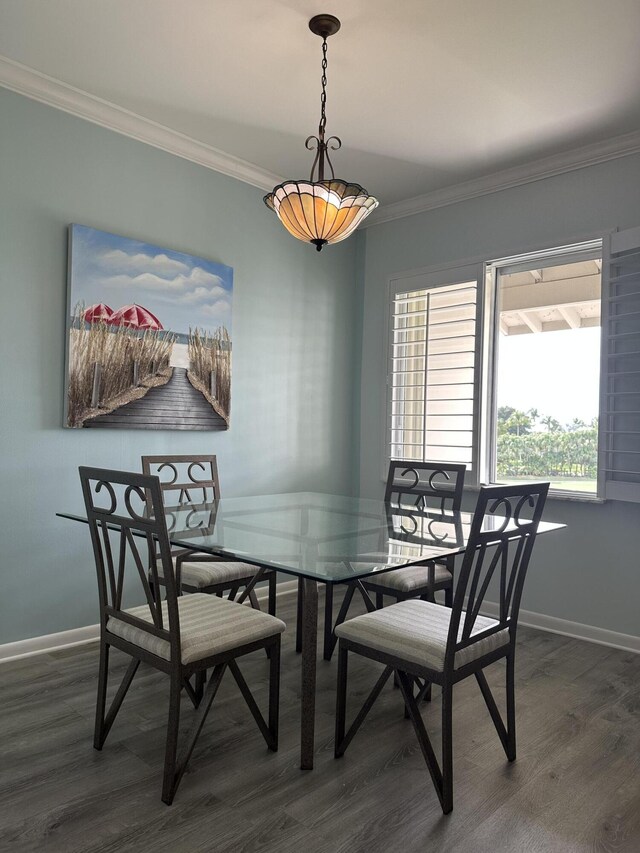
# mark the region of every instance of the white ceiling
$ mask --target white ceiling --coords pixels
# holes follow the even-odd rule
[[[387,204],[640,129],[640,2],[633,0],[483,0],[261,0],[0,0],[0,54],[84,91],[281,176],[308,177],[313,156],[303,147],[306,136],[317,132],[319,113],[321,41],[307,29],[308,18],[322,11],[339,16],[343,29],[329,40],[327,131],[342,138],[343,148],[333,156],[337,176],[361,183]]]

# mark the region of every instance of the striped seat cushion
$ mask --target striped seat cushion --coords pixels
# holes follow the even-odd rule
[[[201,589],[217,584],[230,584],[252,577],[258,572],[259,568],[246,563],[231,561],[191,561],[181,563],[181,583],[185,586]],[[158,563],[159,576],[163,577],[162,564]]]
[[[372,583],[379,587],[384,587],[390,590],[405,593],[411,593],[417,590],[428,586],[429,579],[428,568],[422,565],[393,570],[366,579],[363,583]],[[452,581],[452,575],[443,565],[435,564],[434,579],[435,584],[447,583]]]
[[[178,598],[181,644],[181,662],[186,664],[261,640],[284,631],[286,626],[280,619],[247,606],[206,594],[196,593]],[[170,660],[170,645],[168,641],[148,633],[143,629],[111,616],[107,622],[107,630],[127,641],[165,660]],[[153,622],[147,604],[124,611],[129,614],[145,621]],[[169,626],[166,601],[162,603],[164,626]]]
[[[451,613],[451,608],[413,598],[346,621],[334,629],[337,636],[415,664],[439,671],[443,670]],[[509,640],[509,629],[504,629],[456,652],[455,669],[459,668],[484,655],[507,644]],[[495,620],[478,615],[473,633],[477,634],[497,624]],[[463,611],[458,637],[461,638],[464,615]]]

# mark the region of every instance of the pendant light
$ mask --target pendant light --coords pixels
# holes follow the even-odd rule
[[[335,178],[328,150],[338,150],[342,143],[338,137],[332,136],[325,140],[326,116],[326,100],[327,38],[337,33],[341,25],[337,18],[328,14],[314,16],[309,22],[310,31],[322,38],[322,80],[321,113],[318,136],[309,136],[304,143],[307,149],[316,151],[309,180],[287,180],[276,186],[264,199],[265,204],[274,211],[288,232],[298,239],[312,243],[319,252],[324,245],[339,242],[352,234],[358,226],[378,205],[378,201],[358,184]],[[330,172],[330,177],[325,176],[327,167]]]

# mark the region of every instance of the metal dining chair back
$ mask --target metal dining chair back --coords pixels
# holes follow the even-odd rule
[[[482,487],[472,521],[456,588],[452,608],[421,600],[406,600],[345,622],[337,628],[339,647],[335,756],[341,757],[391,675],[397,679],[405,704],[405,715],[411,719],[444,813],[449,813],[453,807],[453,686],[473,674],[476,679],[508,760],[513,761],[516,756],[515,683],[515,642],[522,591],[549,486],[547,482],[502,486]],[[350,727],[346,731],[347,659],[351,651],[384,664],[384,670]],[[442,686],[441,716],[442,764],[438,762],[419,708],[420,701],[427,695],[432,683]],[[484,673],[484,668],[501,659],[506,659],[506,721],[502,718]],[[498,612],[494,618],[482,613],[489,590],[498,597]]]
[[[179,506],[184,503],[211,502],[220,498],[220,490],[216,455],[158,455],[156,456],[142,456],[143,473],[158,475],[165,503],[169,507],[173,505]]]
[[[169,643],[172,657],[180,658],[180,637],[177,595],[160,485],[156,477],[139,475],[135,473],[80,467],[79,471],[97,572],[101,627],[105,629],[110,618],[116,618]],[[138,601],[142,595],[148,608],[149,618],[139,618],[126,613],[125,597]],[[156,594],[161,574],[165,576],[166,608],[162,607]]]
[[[254,588],[257,577],[268,582],[268,613],[276,615],[276,573],[237,560],[200,553],[183,548],[173,551],[176,575],[179,579],[180,591],[209,593],[221,596],[225,593],[232,601],[243,587],[248,589],[248,597],[252,607],[261,609]],[[173,509],[178,515],[180,510],[191,505],[198,510],[205,504],[213,524],[215,517],[215,505],[221,496],[216,455],[171,454],[142,457],[142,469],[145,474],[156,474],[159,478],[167,514],[173,524]]]
[[[549,483],[533,483],[508,486],[490,486],[481,489],[474,514],[467,546],[458,575],[447,644],[445,668],[452,666],[459,652],[486,637],[507,630],[514,642],[523,586],[538,528],[548,493]],[[498,597],[498,612],[493,626],[480,632],[475,629],[489,589]]]
[[[423,563],[381,574],[376,578],[362,582],[362,587],[351,583],[347,588],[334,625],[333,616],[333,587],[327,586],[325,609],[323,654],[326,661],[331,659],[336,643],[335,628],[345,620],[356,591],[362,592],[362,588],[375,594],[377,609],[382,608],[385,595],[396,601],[414,597],[422,597],[434,600],[435,593],[442,590],[447,604],[451,605],[452,598],[454,559],[448,557],[440,560]],[[461,507],[466,465],[461,463],[450,463],[430,461],[390,460],[384,496],[385,502],[390,509],[396,508],[403,512],[415,510],[419,513],[431,510],[438,512],[459,511]]]
[[[285,627],[282,621],[270,615],[215,596],[199,594],[180,596],[174,573],[160,482],[156,476],[84,467],[79,470],[97,572],[100,610],[100,657],[94,738],[94,748],[101,750],[142,660],[170,677],[170,685],[162,800],[169,805],[173,799],[225,671],[229,668],[269,748],[276,751],[278,739],[280,636]],[[264,719],[235,659],[259,649],[265,649],[270,657],[268,721]],[[108,710],[106,705],[111,646],[132,657]],[[197,711],[180,759],[178,749],[182,690],[188,694]],[[127,607],[125,598],[145,600],[142,605]],[[201,675],[212,670],[206,689]],[[159,594],[161,581],[165,592],[164,601]]]
[[[390,460],[384,498],[385,502],[404,507],[415,507],[420,510],[437,509],[442,510],[460,510],[466,469],[466,465],[459,463],[443,463],[431,461],[419,462],[404,460]]]

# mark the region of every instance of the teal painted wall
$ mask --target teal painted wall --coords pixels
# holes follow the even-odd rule
[[[352,487],[354,370],[359,343],[352,334],[359,307],[355,282],[356,246],[353,240],[320,253],[292,239],[262,204],[262,191],[14,94],[0,88],[0,478],[0,644],[96,623],[97,594],[87,529],[55,517],[56,510],[82,508],[77,469],[80,463],[136,470],[142,453],[216,452],[223,490],[227,495],[309,489],[348,493]],[[79,223],[219,261],[234,267],[234,347],[231,429],[226,433],[83,430],[62,429],[67,233],[69,223]]]
[[[321,254],[291,239],[263,207],[259,190],[0,89],[0,452],[0,643],[96,623],[96,592],[87,531],[55,517],[57,509],[81,509],[76,467],[81,463],[136,469],[142,452],[216,452],[226,495],[308,488],[379,495],[382,489],[386,284],[390,273],[484,256],[493,257],[584,238],[613,227],[640,224],[640,157],[629,157],[368,229]],[[72,221],[218,260],[234,267],[234,357],[232,429],[227,433],[71,431],[62,428],[67,226]],[[637,532],[640,525],[640,506],[628,504],[585,505],[550,500],[548,515],[569,524],[566,532],[539,541],[522,606],[541,613],[635,635],[640,634]]]
[[[557,246],[596,236],[615,227],[626,228],[640,224],[640,156],[634,155],[366,229],[365,233],[361,376],[361,397],[359,406],[360,490],[366,496],[381,496],[384,449],[386,354],[383,347],[388,314],[388,280],[392,273],[449,264],[480,257],[489,260],[537,248]],[[566,531],[539,539],[524,594],[523,609],[632,635],[640,636],[640,505],[612,502],[594,506],[550,499],[546,516],[569,525]]]

